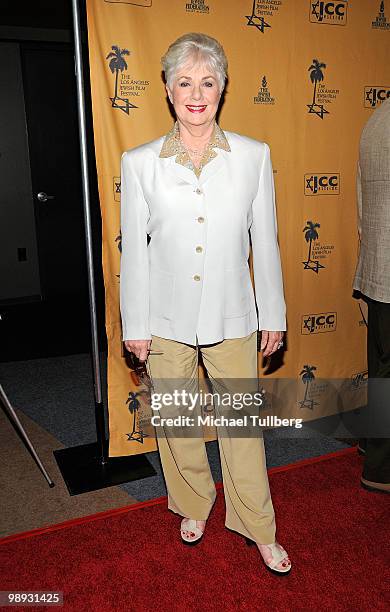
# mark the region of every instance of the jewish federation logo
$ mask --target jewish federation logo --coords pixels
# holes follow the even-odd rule
[[[302,316],[301,331],[301,335],[308,335],[322,333],[332,332],[336,330],[337,324],[337,312],[326,312],[328,313],[307,314]]]
[[[365,108],[375,108],[379,106],[388,98],[390,97],[390,86],[366,86],[364,89],[364,104]]]
[[[304,174],[304,196],[330,195],[340,195],[340,173],[318,173],[316,174]]]
[[[186,12],[195,13],[204,13],[209,14],[210,10],[209,6],[205,4],[205,0],[190,0],[192,1],[186,3],[185,8]]]
[[[315,405],[318,405],[318,403],[314,401],[314,399],[310,397],[310,389],[315,379],[314,371],[318,370],[315,366],[307,364],[303,366],[303,368],[300,373],[301,379],[305,387],[305,391],[303,399],[299,403],[300,407],[303,408],[305,407],[313,411]]]
[[[347,21],[347,11],[348,5],[347,1],[341,0],[336,1],[316,0],[312,0],[309,2],[310,8],[310,22],[315,23],[329,25],[346,25]]]
[[[275,12],[277,12],[282,4],[281,0],[276,1],[264,0],[253,0],[252,6],[252,10],[251,15],[246,15],[247,25],[254,27],[262,33],[264,33],[267,28],[271,28],[271,26],[266,19],[272,18]]]
[[[254,98],[254,104],[262,104],[271,105],[275,104],[275,98],[271,96],[268,85],[267,80],[265,74],[261,80],[261,84],[257,94]]]
[[[376,17],[375,21],[372,22],[372,28],[375,29],[389,30],[390,28],[390,23],[387,19],[385,15],[385,4],[384,0],[382,0],[380,3],[378,14]]]
[[[116,176],[114,176],[113,179],[113,187],[114,201],[116,201],[120,202],[121,186],[121,178]]]

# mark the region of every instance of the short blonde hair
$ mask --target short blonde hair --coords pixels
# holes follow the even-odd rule
[[[171,89],[174,77],[179,68],[186,64],[188,61],[203,62],[216,74],[219,85],[220,93],[224,88],[227,75],[227,69],[228,65],[226,56],[222,45],[214,38],[202,33],[187,33],[179,38],[170,45],[166,53],[161,59],[166,82]]]

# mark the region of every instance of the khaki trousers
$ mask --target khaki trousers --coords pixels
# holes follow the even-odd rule
[[[220,427],[217,428],[226,510],[225,526],[260,543],[267,544],[275,542],[275,516],[269,488],[263,437],[261,431],[258,437],[245,438],[220,435]],[[257,331],[245,337],[225,340],[212,344],[195,346],[152,335],[151,351],[163,353],[149,355],[147,363],[148,371],[152,379],[184,378],[196,387],[198,383],[198,349],[200,352],[212,386],[213,379],[244,378],[257,379]],[[173,437],[158,433],[157,442],[168,494],[168,508],[181,516],[199,520],[207,520],[217,495],[207,456],[204,437]]]

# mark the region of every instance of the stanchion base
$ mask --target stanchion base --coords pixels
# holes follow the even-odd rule
[[[53,453],[69,492],[71,496],[93,491],[156,475],[156,471],[144,454],[139,454],[130,456],[107,458],[106,463],[101,465],[99,449],[96,443],[55,450]]]

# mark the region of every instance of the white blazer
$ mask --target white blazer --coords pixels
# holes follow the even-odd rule
[[[122,322],[123,340],[150,339],[154,335],[194,345],[218,342],[224,339],[242,337],[256,330],[281,331],[286,329],[285,306],[279,249],[278,245],[273,176],[269,145],[229,131],[224,131],[231,150],[216,149],[217,156],[204,166],[198,179],[193,170],[175,162],[175,156],[159,158],[164,136],[124,152],[121,159],[121,222],[122,244],[120,275],[120,306]],[[250,244],[248,230],[251,236],[255,290],[254,296],[248,263]],[[151,240],[147,246],[147,233]]]

